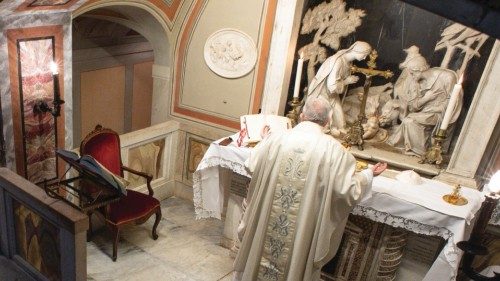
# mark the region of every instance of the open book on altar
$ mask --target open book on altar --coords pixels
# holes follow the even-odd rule
[[[266,125],[270,127],[270,132],[273,133],[284,131],[291,128],[291,122],[289,118],[283,116],[263,114],[256,114],[252,115],[244,115],[240,117],[241,132],[245,132],[244,142],[247,143],[257,142],[263,139],[261,135],[262,130]]]

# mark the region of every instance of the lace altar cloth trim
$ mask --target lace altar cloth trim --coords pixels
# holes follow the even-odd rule
[[[459,250],[455,244],[453,237],[453,232],[443,227],[434,226],[425,224],[406,218],[379,211],[372,208],[359,205],[356,205],[351,214],[357,215],[365,217],[377,222],[383,223],[395,227],[403,228],[412,232],[432,236],[439,236],[445,239],[447,242],[443,250],[447,261],[454,270],[454,274],[451,278],[453,281],[456,277],[456,273],[458,269],[458,264],[461,257]]]
[[[207,210],[203,208],[203,199],[201,185],[201,171],[208,168],[213,167],[219,166],[230,170],[236,173],[250,178],[251,176],[246,170],[245,166],[239,163],[234,162],[224,159],[220,157],[215,156],[202,160],[199,164],[197,169],[193,175],[193,199],[195,210],[196,219],[210,218],[213,217],[220,219],[221,217],[220,212],[215,211]]]

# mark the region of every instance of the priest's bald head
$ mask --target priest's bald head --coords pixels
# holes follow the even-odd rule
[[[331,119],[331,106],[329,102],[321,96],[315,97],[311,97],[307,98],[307,99],[302,112],[300,115],[300,121],[308,121],[313,122],[320,125],[320,126],[324,127],[330,123]]]

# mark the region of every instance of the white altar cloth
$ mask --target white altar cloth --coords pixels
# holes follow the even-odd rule
[[[461,195],[468,199],[468,204],[461,206],[453,205],[445,202],[442,198],[444,195],[452,193],[454,188],[447,184],[435,180],[423,179],[423,183],[418,185],[404,184],[394,179],[381,176],[373,178],[373,192],[384,193],[392,196],[433,210],[444,214],[465,219],[467,223],[470,223],[474,216],[481,206],[481,204],[484,200],[484,196],[476,190],[468,188],[461,188]]]
[[[244,147],[237,147],[233,143],[227,146],[220,146],[217,141],[211,144],[199,164],[193,175],[193,197],[196,219],[207,218],[212,217],[220,219],[222,214],[224,199],[224,193],[219,184],[219,167],[226,168],[236,173],[250,178],[251,177],[244,165],[245,160],[249,157],[251,149]]]
[[[419,186],[420,190],[410,189],[415,187],[405,187],[395,180],[381,176],[374,179],[371,197],[362,201],[353,209],[352,214],[363,216],[372,220],[396,227],[400,227],[415,233],[441,237],[446,240],[446,244],[425,276],[424,280],[428,281],[443,280],[455,280],[462,253],[456,246],[457,242],[468,239],[472,228],[469,223],[479,208],[483,198],[479,191],[465,188],[461,190],[470,203],[455,213],[441,199],[442,195],[450,193],[453,187],[434,181],[425,180],[425,185]],[[218,167],[227,168],[238,174],[250,177],[244,166],[244,162],[249,156],[251,149],[238,147],[233,145],[221,146],[216,143],[212,143],[200,163],[193,176],[194,207],[197,219],[212,217],[220,219],[224,200],[223,196],[224,192],[219,185],[218,172]],[[407,194],[403,189],[408,189]]]

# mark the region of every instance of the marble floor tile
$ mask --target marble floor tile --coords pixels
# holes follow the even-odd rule
[[[220,246],[223,227],[223,222],[215,219],[203,220],[194,220],[193,203],[176,198],[168,198],[162,202],[162,219],[158,227],[159,238],[155,241],[151,238],[151,234],[154,218],[142,225],[126,227],[122,231],[118,248],[118,258],[116,262],[111,261],[112,249],[112,242],[110,233],[103,227],[99,228],[94,234],[92,241],[87,244],[87,264],[88,280],[156,280],[175,281],[179,280],[208,281],[231,280],[233,259],[229,250]]]
[[[219,281],[232,281],[233,273],[232,271],[230,272],[225,276],[218,280]]]

